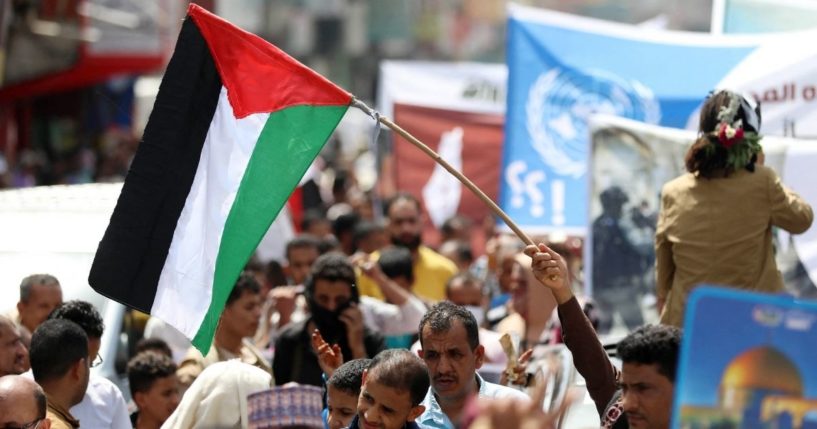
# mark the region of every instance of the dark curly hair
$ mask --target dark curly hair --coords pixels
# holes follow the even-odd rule
[[[698,137],[686,153],[685,158],[685,166],[688,172],[692,173],[699,177],[708,178],[729,176],[735,170],[728,164],[728,151],[723,145],[719,143],[718,136],[713,133],[717,129],[720,122],[718,117],[721,107],[728,106],[731,100],[732,93],[728,91],[720,91],[710,96],[705,102],[701,109],[699,123]],[[760,132],[747,124],[747,119],[746,107],[742,104],[734,118],[742,120],[747,131]],[[758,155],[754,154],[744,169],[753,172]],[[711,148],[707,149],[710,144]]]
[[[469,345],[473,351],[479,344],[479,327],[475,318],[471,312],[464,307],[454,304],[449,301],[443,301],[431,307],[432,308],[422,317],[419,327],[419,340],[422,347],[423,341],[423,328],[428,325],[433,333],[439,333],[446,332],[451,329],[454,320],[460,320],[466,331]]]
[[[310,276],[305,285],[305,293],[309,298],[314,294],[315,284],[316,280],[327,280],[333,282],[344,282],[348,284],[352,290],[352,302],[358,302],[359,300],[357,289],[355,286],[356,278],[354,268],[345,255],[339,252],[333,251],[320,256],[314,263],[310,271]]]
[[[665,325],[647,325],[639,328],[627,336],[618,344],[617,351],[623,363],[632,363],[644,365],[658,365],[658,372],[674,383],[681,340],[681,330],[677,327]]]
[[[227,299],[225,306],[228,306],[232,303],[240,298],[245,291],[255,294],[260,294],[260,285],[252,274],[246,271],[241,273]]]
[[[132,397],[137,392],[144,392],[150,389],[155,381],[175,374],[177,367],[171,358],[161,353],[150,350],[139,353],[128,362],[127,371],[130,390]]]
[[[369,367],[372,361],[371,359],[354,359],[343,364],[338,368],[334,372],[327,382],[327,386],[331,386],[350,395],[359,395],[362,382],[363,371]]]
[[[80,300],[74,300],[65,302],[51,312],[47,319],[53,319],[68,320],[73,322],[80,326],[89,338],[101,338],[104,330],[104,324],[100,315],[93,305],[88,302]]]

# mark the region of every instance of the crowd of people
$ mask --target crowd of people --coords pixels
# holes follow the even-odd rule
[[[369,211],[335,204],[319,216],[305,215],[300,234],[286,245],[285,262],[251,260],[229,294],[209,351],[202,355],[185,337],[160,320],[151,317],[127,366],[128,392],[90,370],[99,363],[100,342],[105,328],[97,310],[88,301],[64,301],[59,281],[51,275],[31,275],[22,281],[15,313],[0,317],[0,427],[9,428],[333,428],[554,428],[573,399],[569,393],[543,408],[551,368],[529,364],[539,345],[565,344],[596,408],[602,428],[666,429],[670,426],[675,371],[681,342],[680,319],[687,294],[695,283],[725,279],[736,288],[780,290],[769,242],[772,224],[799,233],[811,226],[812,209],[762,165],[762,155],[749,134],[759,131],[759,112],[734,93],[724,91],[709,97],[702,111],[701,138],[687,157],[689,176],[667,185],[656,232],[658,291],[663,324],[635,327],[616,345],[620,366],[610,360],[597,332],[600,318],[580,293],[570,255],[556,243],[525,246],[512,235],[490,234],[484,255],[473,255],[467,238],[474,232],[462,218],[454,218],[443,227],[441,246],[431,246],[423,241],[424,220],[422,203],[410,194],[399,193],[384,202],[382,223]],[[718,209],[716,193],[727,195],[744,182],[749,189],[735,198],[758,194],[757,207],[769,207],[766,212],[741,210],[722,221],[740,226],[732,241],[705,230],[714,227],[725,235],[729,230],[698,218]],[[733,244],[744,236],[740,253],[747,260],[738,264],[724,251],[709,266],[691,257],[706,239]],[[711,199],[706,208],[683,199]],[[746,139],[732,142],[737,128]]]

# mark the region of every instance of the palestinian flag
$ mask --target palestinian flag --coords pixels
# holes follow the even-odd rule
[[[166,321],[188,336],[202,353],[207,354],[224,304],[241,271],[283,205],[350,105],[351,95],[259,37],[241,30],[198,6],[191,4],[148,122],[109,225],[97,251],[89,278],[90,285],[102,295]]]

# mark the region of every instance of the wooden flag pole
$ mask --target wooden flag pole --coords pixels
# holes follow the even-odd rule
[[[364,103],[354,97],[351,105],[362,110],[370,116],[390,129],[420,149],[460,181],[464,185],[487,205],[496,215],[502,219],[523,242],[528,245],[535,245],[531,238],[521,230],[501,208],[468,178],[448,163],[438,154],[425,144],[386,117],[382,116],[377,112],[370,108]]]

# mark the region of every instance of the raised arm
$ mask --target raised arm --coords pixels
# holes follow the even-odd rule
[[[588,391],[596,406],[600,416],[601,416],[617,389],[617,381],[618,371],[611,363],[590,322],[570,289],[569,276],[565,261],[559,254],[541,243],[537,246],[529,245],[524,252],[532,258],[531,266],[535,277],[552,292],[558,304],[557,310],[562,326],[562,334],[565,344],[572,354],[574,365],[578,371],[585,379]]]

